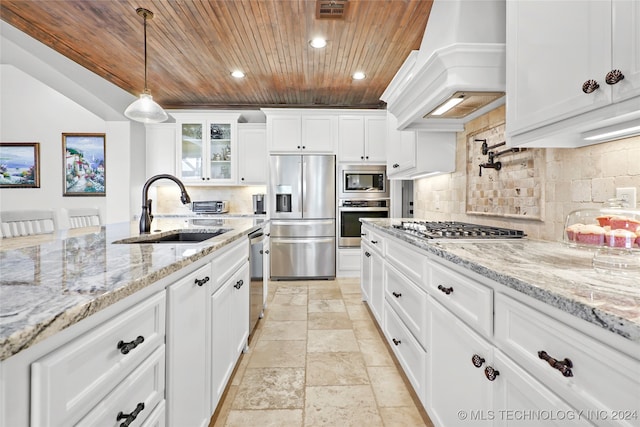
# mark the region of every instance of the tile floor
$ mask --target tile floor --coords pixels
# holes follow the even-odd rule
[[[366,306],[361,300],[358,278],[330,281],[309,281],[271,282],[265,313],[252,337],[248,352],[242,356],[228,388],[210,425],[214,427],[292,426],[369,426],[433,426],[428,418],[390,353]]]

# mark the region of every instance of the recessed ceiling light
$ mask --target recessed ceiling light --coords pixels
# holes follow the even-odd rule
[[[231,75],[234,77],[240,79],[245,77],[245,73],[239,70],[236,70],[231,73]]]
[[[352,76],[353,79],[356,80],[361,80],[366,78],[366,75],[362,72],[355,72]]]
[[[318,48],[323,48],[327,45],[327,41],[325,39],[321,38],[315,38],[309,42],[310,45],[314,48],[320,49]]]

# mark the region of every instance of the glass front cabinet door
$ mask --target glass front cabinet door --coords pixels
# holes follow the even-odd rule
[[[178,175],[183,182],[193,184],[235,184],[237,180],[237,123],[239,115],[217,116],[186,116],[177,118],[178,132],[178,153],[177,158],[179,163],[177,167]]]

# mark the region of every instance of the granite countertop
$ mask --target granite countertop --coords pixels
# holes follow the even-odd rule
[[[362,222],[435,255],[492,280],[640,344],[640,273],[630,272],[624,275],[605,274],[595,271],[592,265],[593,253],[587,250],[569,247],[561,243],[528,239],[482,240],[425,239],[412,236],[392,227],[402,219],[363,219]]]
[[[209,230],[222,227],[232,230],[202,243],[114,244],[115,241],[139,236],[138,222],[125,223],[61,231],[55,234],[29,236],[0,240],[0,361],[21,351],[146,287],[259,228],[264,219],[252,217],[238,218],[175,217],[171,218],[153,218],[152,234],[162,235],[169,231],[182,229]]]

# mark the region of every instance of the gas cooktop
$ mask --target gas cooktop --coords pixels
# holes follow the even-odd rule
[[[489,239],[522,238],[526,236],[524,231],[505,228],[479,225],[453,221],[403,221],[398,225],[392,226],[412,235],[429,239],[447,238],[448,239]]]

